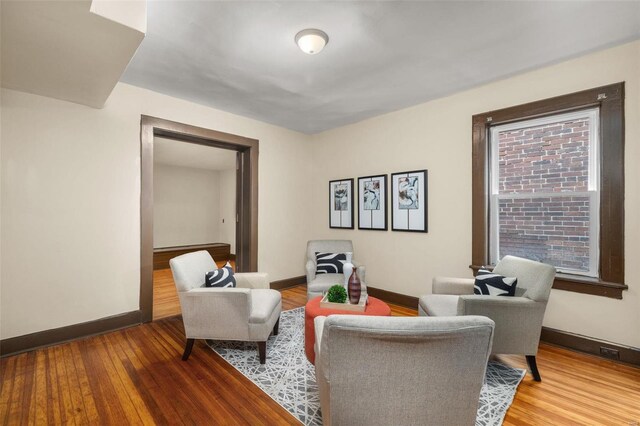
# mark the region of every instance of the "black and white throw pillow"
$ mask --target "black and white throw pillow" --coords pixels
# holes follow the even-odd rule
[[[227,288],[236,287],[236,282],[231,264],[228,261],[225,266],[219,269],[214,270],[206,273],[205,276],[205,287],[210,287]]]
[[[346,253],[328,253],[316,252],[316,274],[335,273],[343,273],[343,266],[346,261]]]
[[[501,275],[493,273],[487,270],[479,269],[475,278],[474,289],[474,294],[479,295],[504,296],[515,296],[515,291],[517,283],[517,278],[513,277],[505,277]]]

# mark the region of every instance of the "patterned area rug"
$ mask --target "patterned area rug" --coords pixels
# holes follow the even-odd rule
[[[279,327],[279,335],[271,337],[267,344],[267,363],[260,366],[255,344],[239,342],[209,342],[212,349],[248,378],[305,425],[322,425],[319,399],[314,367],[306,358],[304,351],[304,307],[291,310],[282,312]],[[506,412],[513,400],[517,387],[525,374],[525,370],[515,369],[496,362],[489,362],[485,382],[480,397],[476,426],[489,426],[502,424]]]

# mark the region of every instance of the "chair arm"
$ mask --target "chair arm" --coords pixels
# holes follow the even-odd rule
[[[240,339],[248,337],[248,328],[249,314],[251,310],[249,294],[251,290],[244,288],[196,288],[186,292],[180,292],[179,294],[186,337],[190,338],[231,339]]]
[[[539,302],[523,297],[488,296],[472,295],[461,295],[458,300],[457,311],[458,315],[480,315],[488,317],[496,323],[492,354],[514,354],[535,355],[537,352],[546,305],[546,302]]]
[[[315,344],[316,357],[318,357],[321,350],[321,345],[324,328],[324,323],[327,317],[325,316],[319,316],[314,318]]]
[[[314,318],[315,342],[314,349],[316,352],[315,360],[316,370],[316,374],[322,374],[322,377],[317,377],[317,380],[322,379],[325,383],[328,382],[330,363],[329,357],[328,338],[329,331],[325,327],[326,316],[319,316]]]
[[[546,307],[545,303],[539,302],[523,297],[491,296],[479,295],[463,295],[458,298],[457,315],[479,315],[491,318],[497,325],[502,324],[508,326],[513,326],[519,323],[541,322]]]
[[[315,280],[316,276],[316,263],[312,260],[308,260],[305,267],[306,268],[307,284]]]
[[[432,294],[466,295],[473,294],[474,285],[475,279],[471,278],[462,278],[440,277],[434,277],[432,283]]]
[[[234,275],[236,282],[237,288],[254,289],[269,289],[270,287],[269,278],[267,273],[255,272],[249,273],[237,273]]]

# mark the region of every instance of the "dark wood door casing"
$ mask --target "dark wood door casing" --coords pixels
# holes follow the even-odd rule
[[[237,206],[236,229],[236,270],[242,272],[257,271],[258,258],[258,140],[154,117],[142,115],[140,135],[141,147],[140,244],[140,307],[142,323],[152,321],[153,297],[153,140],[156,135],[179,141],[238,151],[238,166],[236,192]]]

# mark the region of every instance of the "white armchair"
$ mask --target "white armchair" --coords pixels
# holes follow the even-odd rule
[[[316,262],[316,252],[347,253],[353,253],[353,245],[351,240],[309,240],[307,246],[307,260],[306,264],[307,286],[307,300],[321,295],[333,285],[340,283],[342,285],[351,273],[351,270],[345,270],[343,274],[316,274],[317,265]],[[365,277],[365,267],[352,259],[351,262],[354,266],[361,281],[363,292],[366,292]]]
[[[204,250],[181,255],[170,260],[170,265],[179,296],[183,320],[187,341],[182,359],[186,361],[189,358],[195,339],[257,341],[260,364],[266,363],[266,341],[272,332],[277,336],[281,304],[281,293],[270,289],[267,273],[235,273],[237,288],[209,288],[203,287],[206,273],[217,268],[210,254]]]
[[[332,315],[328,317],[316,317],[314,321],[316,341],[316,356],[315,365],[324,425],[475,425],[479,400],[491,347],[494,322],[488,318],[475,316],[440,318],[414,317],[410,318],[344,315]]]
[[[524,354],[535,381],[541,381],[535,357],[537,353],[544,314],[556,272],[553,266],[513,256],[505,256],[492,271],[505,277],[517,277],[516,297],[479,295],[474,295],[474,278],[458,278],[434,277],[432,285],[432,294],[422,296],[419,300],[419,315],[434,316],[479,315],[486,316],[495,321],[495,333],[493,347],[493,354]]]

